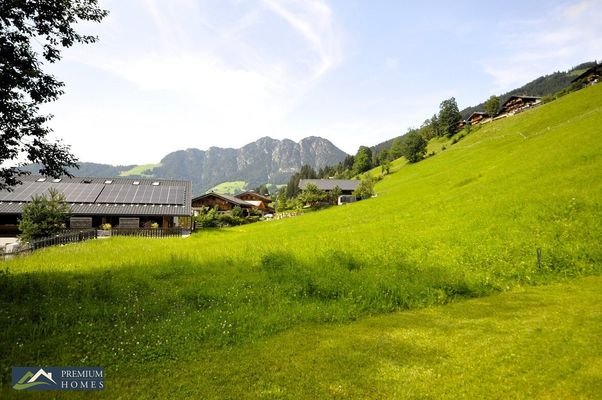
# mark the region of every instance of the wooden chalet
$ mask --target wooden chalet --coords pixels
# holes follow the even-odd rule
[[[499,114],[504,115],[512,115],[533,107],[538,106],[541,102],[541,98],[532,96],[511,96],[502,106]]]
[[[573,79],[572,83],[581,82],[586,85],[591,85],[599,82],[602,76],[602,63],[597,65],[589,68],[581,74],[574,79]]]
[[[272,199],[268,196],[262,195],[252,190],[235,195],[236,198],[243,200],[249,203],[254,205],[256,209],[260,210],[263,213],[273,213],[276,211],[269,205],[272,203]]]
[[[71,211],[65,227],[72,229],[99,228],[102,224],[110,223],[113,228],[139,228],[155,223],[164,228],[190,228],[192,210],[190,206],[191,188],[191,181],[106,177],[66,177],[55,179],[42,176],[30,175],[21,178],[22,184],[14,187],[12,191],[0,190],[0,236],[11,237],[18,235],[18,223],[24,206],[30,202],[33,196],[48,195],[51,188],[64,195],[66,201]]]
[[[461,120],[455,125],[454,129],[454,133],[456,133],[461,130],[465,128],[465,127],[468,123],[468,121],[466,120]]]
[[[483,112],[473,112],[469,117],[467,121],[472,126],[479,124],[484,122],[490,118],[490,114]]]
[[[305,190],[306,186],[310,184],[315,185],[318,189],[328,193],[332,191],[337,187],[341,190],[341,195],[351,195],[356,190],[360,183],[360,180],[352,180],[330,179],[301,179],[298,186],[301,190]]]
[[[192,199],[191,203],[194,214],[197,215],[201,211],[206,211],[215,207],[220,212],[230,212],[237,206],[241,208],[247,215],[252,210],[256,210],[264,214],[273,213],[274,209],[268,205],[272,199],[252,191],[248,191],[235,196],[220,194],[213,192],[203,194]]]
[[[253,205],[243,200],[230,195],[220,194],[214,192],[210,192],[196,197],[191,200],[192,209],[197,213],[202,210],[204,211],[215,208],[220,212],[225,212],[232,211],[237,206],[244,210],[250,210],[253,206]]]

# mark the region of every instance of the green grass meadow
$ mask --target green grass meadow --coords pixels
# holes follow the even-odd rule
[[[212,191],[217,193],[224,194],[230,194],[234,195],[244,191],[247,185],[246,181],[232,181],[228,182],[224,182],[210,189],[208,192]]]
[[[142,165],[136,166],[129,170],[121,172],[120,176],[125,176],[123,177],[132,176],[145,176],[145,172],[148,171],[152,171],[153,169],[161,166],[161,164],[146,164]]]
[[[602,211],[602,85],[596,85],[515,116],[484,125],[455,144],[434,143],[436,155],[416,164],[394,163],[392,173],[376,184],[377,198],[287,219],[195,233],[189,238],[156,239],[114,238],[48,249],[0,263],[0,398],[18,396],[9,386],[11,365],[101,365],[107,373],[107,388],[101,395],[113,398],[440,398],[506,397],[527,398],[594,398],[600,387],[600,278],[601,265]],[[538,264],[537,249],[543,254]]]

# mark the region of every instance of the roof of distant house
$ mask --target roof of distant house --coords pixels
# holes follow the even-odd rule
[[[234,197],[240,198],[245,195],[251,195],[256,198],[262,201],[266,202],[270,202],[273,200],[269,197],[261,194],[255,191],[251,190],[237,194]]]
[[[474,117],[479,116],[488,117],[489,115],[488,113],[484,112],[473,112],[468,118],[468,120],[472,119]]]
[[[602,74],[602,64],[598,64],[598,65],[590,67],[571,81],[572,82],[576,82],[593,73],[598,73]]]
[[[542,98],[540,97],[535,96],[517,95],[513,95],[506,100],[502,106],[514,100],[519,99],[530,101],[534,101],[539,100]]]
[[[301,179],[299,182],[299,188],[303,190],[307,187],[308,184],[312,184],[316,186],[319,190],[324,190],[328,191],[333,190],[337,187],[344,191],[352,191],[356,189],[361,182],[358,180],[352,180],[330,179]]]

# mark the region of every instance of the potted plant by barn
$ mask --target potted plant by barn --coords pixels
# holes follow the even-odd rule
[[[101,237],[107,237],[111,236],[111,231],[112,227],[110,223],[104,223],[100,226],[100,230],[98,232],[98,236]]]

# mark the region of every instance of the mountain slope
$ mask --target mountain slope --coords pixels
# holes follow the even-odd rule
[[[500,100],[501,105],[509,98],[514,95],[525,95],[542,97],[554,94],[570,86],[573,79],[588,68],[596,65],[596,61],[581,63],[567,71],[563,72],[558,71],[548,75],[542,76],[520,87],[498,96]],[[405,135],[401,135],[370,147],[374,153],[379,153],[386,149],[390,148],[395,141]],[[475,111],[484,111],[485,100],[482,103],[464,108],[461,112],[462,117],[466,119]]]
[[[116,166],[105,164],[86,162],[79,162],[79,168],[72,168],[68,171],[75,176],[104,177],[116,177],[138,166],[135,165],[122,165]],[[26,171],[28,171],[32,173],[37,174],[41,167],[39,164],[31,164],[20,168]]]
[[[248,189],[265,183],[285,184],[293,173],[306,164],[317,170],[328,165],[336,165],[348,155],[326,139],[311,136],[303,139],[296,143],[288,139],[280,140],[264,137],[239,149],[212,147],[205,151],[194,148],[169,153],[158,164],[115,166],[104,164],[81,162],[78,169],[69,169],[70,173],[76,176],[98,176],[102,177],[135,176],[151,178],[180,179],[191,180],[194,194],[202,193],[219,184],[230,181],[243,181]],[[21,169],[35,173],[40,169],[40,165],[29,165]]]
[[[499,95],[501,105],[512,96],[517,95],[525,95],[542,97],[552,95],[570,86],[572,82],[577,76],[588,68],[596,65],[595,61],[581,63],[567,71],[558,71],[548,75],[542,76],[526,84],[521,87]],[[463,109],[461,113],[464,118],[468,118],[474,111],[484,111],[485,101],[477,105]]]
[[[154,176],[161,178],[171,178],[188,179],[193,182],[193,191],[197,193],[202,192],[220,183],[228,181],[246,181],[249,186],[257,186],[264,183],[285,183],[287,179],[303,165],[307,164],[316,169],[329,165],[333,165],[344,159],[346,154],[327,140],[319,137],[307,137],[296,143],[288,139],[280,140],[264,137],[239,149],[221,148],[213,147],[205,151],[197,149],[189,149],[170,153],[161,160],[161,166],[152,170]]]

